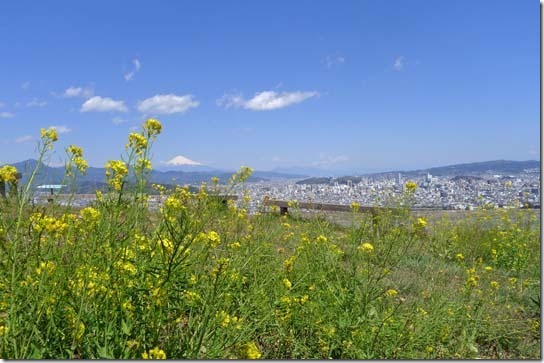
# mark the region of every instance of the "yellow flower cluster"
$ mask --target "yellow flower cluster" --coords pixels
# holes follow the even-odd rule
[[[261,358],[262,354],[257,346],[254,342],[250,342],[245,344],[244,345],[241,352],[242,358],[249,359],[257,359]]]
[[[109,282],[109,275],[105,272],[99,272],[98,268],[94,267],[95,266],[81,265],[76,271],[74,279],[69,279],[68,286],[73,293],[79,295],[86,295],[91,297],[108,292],[107,286]]]
[[[308,300],[309,302],[309,295],[306,294],[300,297],[297,297],[283,296],[280,298],[280,302],[285,305],[290,306],[295,303],[299,303],[302,305],[304,305]]]
[[[148,141],[144,135],[138,133],[134,133],[134,132],[129,134],[128,141],[129,139],[127,146],[126,144],[126,149],[131,148],[135,151],[137,155],[141,155],[146,148],[148,144]]]
[[[71,176],[71,168],[73,164],[79,170],[81,174],[85,174],[88,167],[87,161],[83,157],[83,149],[80,147],[74,145],[70,145],[66,150],[70,158],[70,161],[67,168],[67,174]]]
[[[157,135],[161,133],[162,129],[162,125],[158,120],[151,118],[146,120],[146,121],[143,125],[143,131],[144,135],[148,138],[156,138]]]
[[[292,270],[294,263],[296,259],[296,255],[292,255],[283,262],[283,266],[286,271],[289,272]]]
[[[284,286],[289,290],[293,289],[292,288],[292,284],[289,279],[285,278],[284,277],[283,281],[282,281]]]
[[[135,163],[135,169],[139,171],[147,170],[151,170],[152,168],[151,160],[143,158],[138,158]]]
[[[188,290],[184,290],[182,294],[183,299],[187,302],[191,304],[198,302],[201,300],[201,295],[196,292]]]
[[[477,275],[476,274],[476,270],[475,268],[471,268],[466,270],[467,275],[466,286],[469,287],[476,287],[478,284],[479,280],[479,276]]]
[[[235,184],[243,182],[249,178],[252,174],[253,173],[253,169],[245,166],[242,166],[239,171],[231,176],[230,181],[229,179],[230,184]]]
[[[386,296],[391,297],[393,297],[399,294],[398,293],[397,291],[393,289],[390,289],[385,292]]]
[[[55,270],[56,266],[56,264],[55,263],[51,261],[46,261],[48,262],[41,261],[38,268],[36,268],[36,273],[37,275],[46,274],[50,274]]]
[[[362,251],[369,254],[373,252],[374,250],[374,246],[370,243],[367,242],[362,244],[358,247],[358,250]]]
[[[17,183],[17,170],[14,166],[8,165],[6,165],[0,168],[0,181],[1,181],[12,184],[13,185]]]
[[[137,269],[135,265],[131,262],[127,261],[116,261],[114,265],[115,268],[122,273],[125,273],[131,276],[135,275],[137,273]]]
[[[58,237],[62,236],[68,227],[67,220],[72,216],[64,214],[60,219],[58,219],[52,216],[43,215],[40,213],[35,213],[30,216],[30,221],[32,225],[32,229],[37,232],[46,231]]]
[[[220,326],[224,328],[226,328],[230,326],[232,326],[239,331],[242,327],[242,319],[238,317],[229,315],[228,313],[223,310],[216,314],[216,316],[219,321]]]
[[[67,307],[65,311],[66,311],[66,320],[68,324],[72,337],[75,341],[80,341],[85,331],[85,324],[78,319],[74,310],[72,307]]]
[[[157,347],[155,347],[147,352],[143,352],[142,355],[142,359],[166,359],[166,353],[161,349]]]
[[[202,232],[198,235],[197,240],[202,241],[208,244],[211,248],[215,248],[221,243],[221,239],[218,233],[214,231],[209,231],[211,232],[205,233]]]
[[[414,226],[415,229],[418,230],[424,229],[427,225],[427,223],[426,219],[419,217],[418,217],[416,222]]]
[[[40,136],[45,146],[49,148],[50,149],[52,149],[53,143],[57,141],[58,139],[58,134],[55,128],[52,127],[48,129],[41,128],[40,131]]]
[[[326,236],[322,235],[319,235],[316,240],[316,243],[323,243],[321,244],[327,243],[328,240]]]
[[[128,174],[128,168],[125,162],[120,160],[111,160],[105,164],[106,174],[106,178],[111,187],[112,187],[117,191],[121,191],[124,179]]]
[[[405,188],[406,190],[411,193],[415,192],[416,188],[417,190],[417,185],[416,183],[412,181],[408,181],[407,183],[406,181]]]
[[[356,202],[352,202],[350,206],[351,211],[355,213],[357,213],[358,212],[360,208],[360,204]]]
[[[85,207],[80,211],[80,215],[85,225],[90,226],[94,226],[97,222],[100,217],[100,211],[92,207]]]

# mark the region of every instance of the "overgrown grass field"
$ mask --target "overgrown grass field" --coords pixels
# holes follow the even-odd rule
[[[482,210],[456,221],[446,218],[431,224],[407,211],[415,185],[407,185],[401,208],[379,214],[375,219],[355,213],[347,226],[334,225],[318,215],[302,219],[296,209],[287,217],[269,209],[249,216],[246,199],[225,205],[213,195],[225,192],[213,180],[196,194],[182,187],[169,191],[156,185],[165,200],[158,212],[149,209],[144,191],[151,168],[149,157],[152,143],[161,131],[160,122],[150,119],[143,126],[142,132],[129,135],[125,159],[111,161],[106,165],[109,193],[97,193],[97,202],[82,210],[54,203],[31,205],[31,181],[19,186],[12,167],[0,168],[0,176],[9,186],[8,197],[0,199],[0,358],[264,358],[273,359],[306,358],[376,359],[443,358],[540,358],[540,215],[527,210]],[[77,174],[87,169],[82,150],[74,146],[67,148],[67,182],[76,182]],[[40,161],[49,154],[58,136],[51,130],[43,130],[39,153]],[[245,167],[231,179],[231,187],[242,184],[252,171]]]

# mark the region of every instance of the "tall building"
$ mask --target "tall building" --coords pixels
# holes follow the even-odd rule
[[[397,180],[397,184],[400,186],[402,186],[402,174],[400,173],[398,173]]]
[[[426,177],[426,181],[427,183],[431,183],[432,181],[432,175],[429,173],[427,173]]]

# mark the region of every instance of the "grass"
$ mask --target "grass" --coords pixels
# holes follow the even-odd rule
[[[55,203],[33,207],[25,198],[25,186],[18,186],[4,169],[0,174],[11,186],[9,197],[0,201],[0,357],[13,359],[36,358],[266,358],[273,359],[306,358],[376,359],[449,358],[540,359],[540,216],[528,210],[482,210],[461,218],[444,218],[431,223],[404,210],[396,214],[384,213],[375,221],[355,213],[348,224],[338,225],[318,215],[303,218],[296,209],[289,217],[268,209],[251,216],[246,212],[247,200],[225,206],[212,195],[219,193],[219,186],[213,182],[194,194],[181,187],[169,192],[157,187],[166,199],[160,211],[151,211],[146,207],[145,180],[150,170],[138,159],[146,158],[159,129],[156,123],[145,123],[141,138],[132,137],[124,164],[110,162],[109,193],[98,194],[95,205],[81,209],[63,207]],[[84,171],[81,153],[69,154],[67,163]],[[231,179],[231,187],[244,182],[251,170],[243,169]],[[42,153],[48,153],[56,135],[44,133]],[[137,181],[130,190],[126,187],[130,169],[135,172]]]

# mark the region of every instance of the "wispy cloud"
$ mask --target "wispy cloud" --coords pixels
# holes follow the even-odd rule
[[[141,69],[141,63],[138,59],[134,59],[133,62],[133,69],[124,75],[124,77],[125,81],[129,81],[133,79],[134,75]]]
[[[65,134],[71,132],[72,130],[66,126],[62,125],[58,126],[53,126],[55,125],[48,127],[50,128],[54,128],[57,132],[59,134]]]
[[[329,55],[322,60],[322,62],[326,67],[330,69],[331,68],[334,66],[343,64],[345,63],[345,59],[344,57],[337,54],[333,54],[335,55]]]
[[[316,166],[323,167],[330,166],[342,163],[349,161],[349,157],[345,155],[332,155],[328,153],[320,153],[319,156],[319,160],[316,161],[312,163],[312,166]]]
[[[258,111],[262,111],[273,110],[282,108],[305,101],[305,100],[320,94],[314,91],[308,92],[302,92],[298,91],[294,92],[286,92],[278,93],[274,91],[265,91],[258,93],[256,93],[254,97],[248,100],[244,99],[241,95],[225,95],[217,100],[217,105],[227,108],[235,107],[236,108],[240,107],[251,110]]]
[[[30,81],[25,81],[27,82],[22,83],[21,88],[24,90],[28,90],[28,89],[30,86]]]
[[[47,102],[45,101],[41,101],[36,98],[35,98],[29,102],[26,103],[26,107],[43,107],[47,105]]]
[[[400,56],[396,58],[393,64],[393,69],[397,71],[401,71],[404,68],[405,64],[405,58],[404,56]]]
[[[70,98],[76,97],[89,98],[93,96],[94,92],[94,90],[90,87],[76,87],[70,86],[72,87],[67,88],[62,95],[63,97]]]
[[[125,123],[127,123],[129,120],[122,118],[118,117],[114,117],[112,120],[113,124],[117,125]]]
[[[34,138],[34,137],[30,135],[26,135],[15,139],[15,143],[24,143],[29,142],[35,139]]]
[[[123,112],[127,112],[128,108],[125,106],[124,101],[119,101],[111,99],[106,97],[94,96],[83,103],[81,108],[81,112],[107,112],[114,111]]]
[[[162,164],[173,166],[191,165],[194,166],[203,165],[202,163],[195,161],[192,160],[181,155],[178,155],[167,161],[161,161]]]
[[[13,118],[14,116],[14,114],[9,112],[0,112],[0,118]]]
[[[195,108],[199,106],[199,102],[193,99],[193,95],[185,95],[181,96],[173,94],[159,94],[138,102],[137,107],[141,113],[153,115],[164,114],[183,113],[187,111],[191,108]]]

